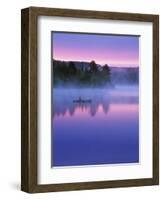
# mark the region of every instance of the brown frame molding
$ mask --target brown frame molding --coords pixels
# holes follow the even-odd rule
[[[154,185],[159,185],[159,15],[125,13],[79,10],[61,9],[53,8],[30,7],[21,10],[21,190],[29,193],[44,192],[65,191],[72,190],[95,189],[119,187],[141,186]],[[131,21],[152,22],[153,24],[153,177],[145,179],[119,180],[115,181],[106,181],[90,182],[74,183],[56,184],[38,185],[37,180],[37,109],[37,19],[39,15],[46,16],[58,16],[82,18],[102,19],[121,20]]]

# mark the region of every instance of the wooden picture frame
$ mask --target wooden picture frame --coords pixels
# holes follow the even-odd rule
[[[21,117],[21,186],[21,190],[29,193],[46,192],[65,191],[72,190],[95,189],[137,186],[159,185],[159,15],[143,14],[139,14],[93,11],[75,10],[52,8],[30,7],[28,8],[22,9],[21,14]],[[67,17],[91,19],[116,20],[120,20],[137,22],[152,22],[153,26],[153,151],[153,174],[152,178],[131,179],[125,180],[98,181],[55,184],[38,184],[37,180],[38,176],[37,147],[38,134],[37,129],[37,119],[38,115],[37,100],[37,90],[38,86],[37,79],[37,68],[38,70],[37,61],[37,20],[39,16],[54,16]]]

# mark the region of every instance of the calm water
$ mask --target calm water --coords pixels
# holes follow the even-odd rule
[[[138,87],[118,87],[113,89],[58,89],[53,89],[53,132],[52,136],[53,140],[52,145],[52,166],[71,166],[88,165],[105,164],[128,163],[132,163],[139,162],[139,112],[138,108],[139,104],[138,99]],[[73,100],[80,98],[85,99],[91,99],[92,103],[73,103]]]

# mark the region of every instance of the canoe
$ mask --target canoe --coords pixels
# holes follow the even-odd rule
[[[91,103],[93,101],[90,99],[84,99],[86,100],[82,99],[77,99],[79,100],[73,100],[73,103]]]

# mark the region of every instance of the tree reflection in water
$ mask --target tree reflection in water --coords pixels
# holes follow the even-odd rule
[[[90,114],[91,117],[95,116],[101,106],[102,112],[106,114],[109,112],[109,108],[111,104],[137,104],[138,102],[138,92],[137,90],[133,92],[131,91],[128,93],[123,90],[111,89],[97,89],[93,88],[83,89],[72,89],[68,88],[66,89],[57,88],[53,89],[53,116],[64,116],[68,112],[72,117],[78,111],[82,112],[86,112]],[[80,102],[75,103],[72,101],[79,99],[80,96],[83,100],[87,99],[91,99],[91,102],[84,102],[86,103]]]

